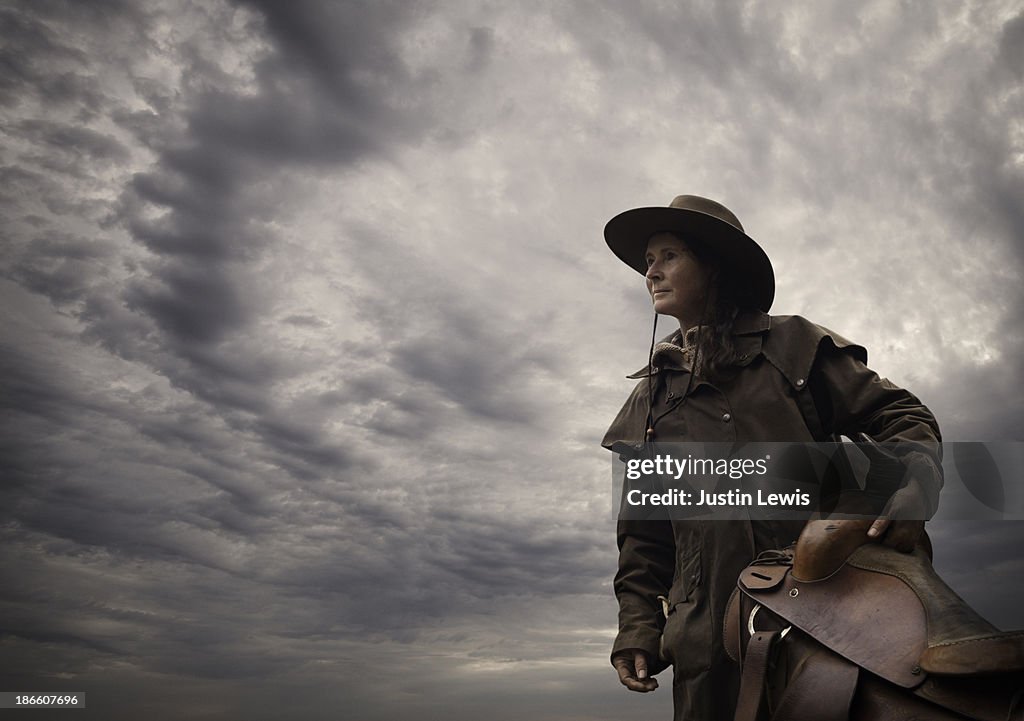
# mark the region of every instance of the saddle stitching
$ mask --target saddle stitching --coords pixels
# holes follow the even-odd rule
[[[993,634],[985,636],[979,636],[951,641],[940,642],[930,646],[930,648],[936,648],[948,646],[953,646],[994,639],[1007,639],[1020,638],[1024,637],[1024,631],[1012,632]]]

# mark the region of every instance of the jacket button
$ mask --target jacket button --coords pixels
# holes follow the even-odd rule
[[[669,399],[673,399],[675,396],[674,392],[671,392],[671,391],[667,394],[667,398]]]
[[[722,415],[722,421],[726,423],[730,422],[731,420],[731,414],[727,412]]]
[[[797,387],[803,387],[805,380],[801,378],[797,379],[795,383]]]

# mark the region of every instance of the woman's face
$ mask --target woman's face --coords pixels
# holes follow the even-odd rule
[[[681,327],[687,328],[699,322],[708,286],[709,269],[690,249],[682,239],[672,233],[659,233],[652,236],[648,242],[646,255],[647,265],[646,282],[656,313],[673,316],[680,320]]]

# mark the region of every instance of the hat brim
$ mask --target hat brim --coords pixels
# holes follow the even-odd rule
[[[604,233],[607,244],[617,257],[641,274],[647,273],[646,252],[648,240],[655,234],[661,232],[677,233],[687,243],[698,243],[720,259],[723,270],[736,278],[742,304],[767,312],[772,304],[775,292],[774,272],[767,254],[754,240],[738,229],[717,217],[693,210],[669,207],[644,207],[625,211],[611,219],[605,226]]]

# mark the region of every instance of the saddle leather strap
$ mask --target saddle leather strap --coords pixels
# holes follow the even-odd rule
[[[859,673],[859,667],[821,647],[801,662],[787,685],[771,721],[847,721],[850,717],[850,707],[857,685]]]
[[[761,721],[761,712],[764,696],[764,687],[772,645],[779,633],[777,630],[768,632],[758,632],[750,637],[744,658],[739,695],[734,721]]]

